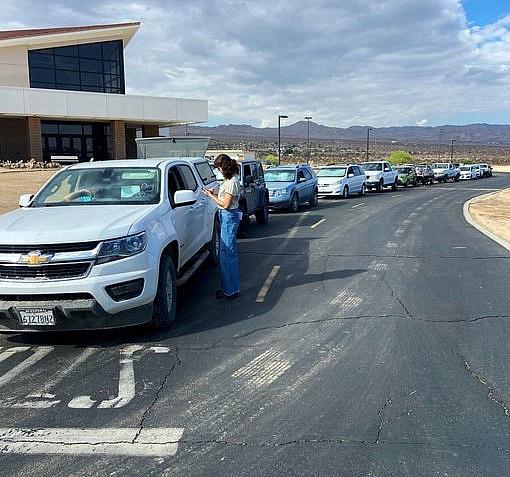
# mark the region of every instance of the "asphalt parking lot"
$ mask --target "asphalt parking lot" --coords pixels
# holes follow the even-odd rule
[[[507,475],[510,467],[510,311],[510,253],[467,224],[461,207],[468,198],[510,186],[510,174],[483,180],[369,194],[347,200],[322,200],[317,208],[303,207],[298,214],[273,213],[267,226],[250,225],[240,244],[242,295],[236,302],[215,302],[216,270],[204,268],[180,291],[178,323],[169,332],[153,335],[139,329],[112,332],[0,336],[0,431],[2,476],[83,475],[176,475],[331,475],[360,476],[430,475],[453,476]]]

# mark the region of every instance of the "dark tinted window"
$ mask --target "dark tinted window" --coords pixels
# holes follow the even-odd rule
[[[180,165],[179,170],[181,174],[184,181],[185,189],[194,191],[197,189],[198,185],[194,175],[191,168],[189,166],[185,165]]]
[[[54,67],[54,57],[55,56],[41,53],[34,53],[31,60],[31,64],[33,67],[52,68]]]
[[[169,171],[168,180],[168,192],[170,201],[173,205],[174,201],[174,196],[175,192],[181,190],[185,190],[186,188],[184,184],[183,180],[177,168],[178,167],[173,166]]]
[[[312,179],[312,175],[309,170],[305,169],[303,169],[303,174],[306,180],[308,180]]]
[[[28,54],[30,77],[30,86],[36,88],[75,90],[93,92],[124,94],[123,42],[115,41],[85,44],[81,45],[39,50],[30,50]]]
[[[215,181],[216,177],[212,169],[208,163],[207,162],[203,162],[195,165],[195,167],[204,184],[208,184]]]

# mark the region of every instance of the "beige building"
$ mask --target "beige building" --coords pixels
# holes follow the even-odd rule
[[[138,30],[139,23],[120,24],[10,31],[0,31],[0,159],[13,161],[33,159],[48,161],[56,157],[72,157],[80,161],[131,158],[136,158],[135,137],[151,137],[159,135],[159,127],[204,122],[208,119],[208,101],[167,97],[125,95],[124,49]]]

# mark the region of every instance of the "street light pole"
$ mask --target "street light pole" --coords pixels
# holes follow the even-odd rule
[[[368,163],[369,159],[369,145],[370,131],[374,129],[370,127],[367,130],[367,137],[366,154],[366,160]]]
[[[278,115],[278,165],[282,164],[281,163],[281,119],[289,118],[288,117],[287,115]]]
[[[451,141],[451,155],[450,160],[451,158],[450,162],[453,163],[454,144],[456,141],[457,140],[453,139]]]
[[[307,121],[307,142],[308,148],[307,163],[309,162],[311,154],[310,141],[310,120],[313,118],[310,116],[305,117],[305,118]]]

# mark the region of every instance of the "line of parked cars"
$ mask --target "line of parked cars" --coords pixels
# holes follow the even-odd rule
[[[205,262],[217,264],[220,244],[218,209],[203,193],[203,188],[218,188],[222,177],[205,157],[159,157],[166,138],[143,139],[147,152],[150,146],[156,155],[137,160],[80,163],[62,169],[35,194],[23,195],[19,200],[20,209],[0,216],[0,330],[14,331],[73,330],[112,328],[141,324],[164,328],[175,320],[177,287],[187,281]],[[360,164],[342,164],[320,167],[315,171],[309,164],[285,165],[264,169],[259,160],[239,160],[241,189],[240,207],[245,225],[253,215],[259,225],[268,223],[270,209],[285,209],[295,213],[304,202],[313,207],[319,204],[319,196],[347,198],[354,194],[362,196],[369,190],[414,186],[447,180],[474,179],[493,173],[487,164],[459,166],[453,164],[405,165],[394,169],[388,161],[373,161]]]

